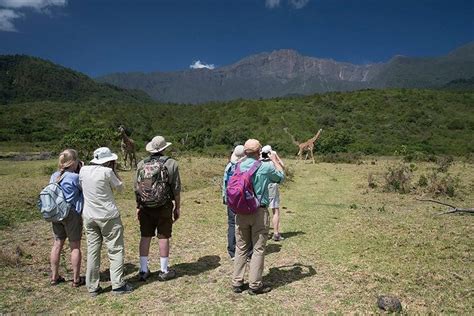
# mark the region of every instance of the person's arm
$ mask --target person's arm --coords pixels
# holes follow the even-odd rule
[[[281,183],[284,179],[285,176],[283,167],[275,156],[277,155],[271,155],[269,156],[273,164],[274,168],[271,169],[273,169],[270,173],[269,175],[271,183],[272,182],[277,183]]]
[[[271,155],[273,156],[274,155],[276,159],[277,159],[279,163],[283,168],[285,167],[283,162],[279,156],[274,150]]]
[[[109,174],[109,178],[110,184],[112,188],[117,190],[118,192],[122,192],[123,188],[123,183],[120,179],[118,175],[116,174],[115,170],[111,169]]]
[[[180,193],[175,193],[174,200],[173,220],[173,222],[176,222],[180,217]]]
[[[172,166],[172,174],[171,181],[170,185],[173,192],[174,207],[173,214],[173,221],[175,222],[179,219],[180,215],[180,199],[181,183],[179,171],[178,166],[176,162],[174,162]]]

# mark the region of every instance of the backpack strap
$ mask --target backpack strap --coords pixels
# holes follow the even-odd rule
[[[66,172],[64,172],[61,176],[56,182],[57,184],[61,184],[59,183],[65,178],[66,174]]]
[[[249,172],[251,176],[253,175],[260,166],[261,165],[261,161],[260,160],[256,160],[253,164],[251,168],[250,168],[248,172]]]
[[[239,173],[240,172],[240,168],[241,162],[238,162],[235,166],[234,173]]]
[[[158,159],[161,163],[165,164],[166,162],[170,157],[166,156],[159,156]]]

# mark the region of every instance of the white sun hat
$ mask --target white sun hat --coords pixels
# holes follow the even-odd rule
[[[232,163],[236,163],[242,158],[245,156],[244,147],[243,145],[237,145],[234,149],[232,154],[231,157],[231,161]]]
[[[118,156],[111,151],[108,147],[100,147],[94,151],[94,158],[89,162],[96,164],[103,164],[110,161],[117,160]]]
[[[167,142],[166,142],[164,137],[160,136],[155,136],[146,146],[146,150],[151,153],[157,153],[162,151],[171,145],[173,143]]]
[[[272,151],[272,149],[270,145],[265,145],[262,149],[262,153],[271,153]]]

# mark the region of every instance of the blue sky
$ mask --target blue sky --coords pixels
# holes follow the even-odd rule
[[[457,47],[474,40],[474,1],[453,0],[270,0],[48,0],[0,0],[0,54],[27,54],[47,59],[93,76],[114,72],[143,71],[169,71],[186,69],[197,60],[217,67],[233,63],[251,54],[285,48],[295,49],[304,55],[350,62],[359,64],[385,61],[397,54],[412,56],[433,56],[445,54]]]

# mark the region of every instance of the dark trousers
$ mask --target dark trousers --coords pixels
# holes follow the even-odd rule
[[[227,250],[230,257],[233,258],[235,255],[236,240],[235,235],[235,214],[233,213],[229,207],[227,207],[228,222],[227,239]]]

